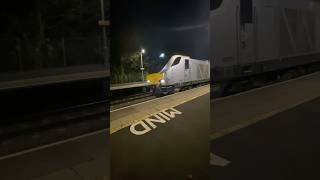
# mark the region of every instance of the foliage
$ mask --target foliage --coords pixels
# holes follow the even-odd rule
[[[0,52],[5,60],[0,62],[0,72],[7,72],[35,70],[47,68],[53,68],[65,66],[70,66],[90,64],[100,64],[104,62],[103,57],[102,46],[101,29],[97,24],[101,18],[100,1],[76,0],[40,0],[20,1],[18,7],[16,1],[5,0],[0,7],[0,18],[5,26],[0,29]],[[109,14],[109,9],[106,9],[104,13]]]
[[[139,51],[135,52],[126,54],[123,54],[120,59],[120,65],[117,67],[112,67],[112,79],[112,83],[122,83],[135,82],[142,81],[141,72],[141,56]],[[144,71],[145,75],[148,71],[150,66],[150,58],[146,55],[144,53],[143,58]]]

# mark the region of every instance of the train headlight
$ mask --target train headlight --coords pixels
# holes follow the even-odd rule
[[[147,83],[150,83],[152,81],[148,80],[147,79]]]
[[[164,84],[165,82],[165,80],[163,79],[159,81],[161,82],[159,83]]]

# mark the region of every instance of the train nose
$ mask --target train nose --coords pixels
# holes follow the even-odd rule
[[[155,73],[147,75],[147,79],[146,77],[148,83],[151,85],[157,85],[161,84],[161,80],[165,79],[164,78],[164,74],[162,73]]]

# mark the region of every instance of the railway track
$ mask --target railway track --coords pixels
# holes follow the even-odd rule
[[[146,93],[142,93],[134,94],[134,93],[130,95],[124,96],[120,96],[115,100],[111,101],[110,106],[110,110],[112,111],[132,105],[144,102],[145,101],[147,101],[158,98],[158,97],[153,94],[154,93],[148,92],[144,92]],[[184,91],[190,89],[190,86],[189,88],[185,88],[177,91],[175,92],[178,93],[178,91]],[[196,88],[203,85],[206,85],[206,83],[202,84],[192,88]]]
[[[157,98],[152,93],[148,92],[144,93],[135,94],[127,96],[123,96],[123,97],[116,100],[110,102],[110,109],[111,111],[115,109],[121,108],[127,106],[139,103],[145,101],[146,101]]]
[[[260,77],[255,77],[248,80],[247,79],[243,80],[239,80],[239,82],[234,83],[223,95],[217,96],[213,95],[217,92],[218,92],[219,86],[218,84],[213,84],[212,89],[212,96],[214,99],[228,96],[233,95],[244,92],[250,90],[266,86],[281,82],[287,81],[288,80],[297,78],[307,74],[309,74],[319,70],[320,69],[316,69],[308,72],[306,71],[302,73],[293,73],[289,71],[285,73],[284,72],[282,76],[274,76],[271,78],[267,78],[263,76],[262,76],[261,80]],[[135,104],[145,101],[151,100],[156,98],[157,97],[148,92],[146,93],[129,94],[128,90],[124,93],[118,96],[115,100],[111,100],[110,107],[111,111],[116,109],[121,108]],[[130,95],[125,95],[128,94]]]
[[[133,101],[146,98],[155,96],[150,92],[145,92],[147,93],[142,93],[126,96],[125,96],[121,98],[117,98],[119,99],[110,102],[110,105],[113,106],[117,105],[131,101]]]
[[[30,115],[20,120],[17,120],[9,124],[2,124],[0,128],[0,156],[4,156],[10,154],[48,144],[58,141],[82,135],[88,133],[107,128],[109,125],[107,117],[109,110],[107,106],[107,101],[97,102],[79,105]]]

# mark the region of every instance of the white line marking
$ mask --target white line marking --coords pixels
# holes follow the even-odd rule
[[[307,75],[292,79],[289,80],[276,83],[261,87],[253,89],[239,93],[232,95],[220,98],[214,99],[211,101],[215,102],[224,100],[234,97],[246,94],[260,90],[276,86],[284,84],[291,82],[296,81],[312,76],[320,74],[320,72],[314,72],[316,73],[308,74]]]
[[[11,154],[0,157],[0,161],[3,160],[10,158],[11,158],[22,155],[33,152],[44,149],[55,146],[66,143],[74,141],[85,138],[91,136],[103,133],[109,132],[109,128],[107,129],[105,129],[86,134],[72,138],[71,138],[64,140],[49,144],[42,146],[37,147],[26,150]]]
[[[223,158],[218,156],[211,153],[210,154],[210,165],[215,166],[225,167],[226,166],[231,163],[230,162],[230,161],[227,160]]]
[[[158,98],[153,99],[146,101],[135,104],[120,108],[113,110],[110,111],[110,113],[125,109],[130,108],[128,107],[133,107],[139,105],[150,102],[157,100],[159,100],[165,98],[181,93],[190,91],[195,90],[199,88],[205,87],[205,86],[209,86],[210,85],[207,85],[196,88],[195,88],[181,92],[169,95],[168,95]]]
[[[167,108],[156,114],[150,116],[145,119],[131,125],[130,128],[129,127],[131,133],[135,135],[143,135],[157,128],[158,127],[155,123],[165,124],[175,118],[176,115],[180,115],[183,113],[177,110],[172,107],[173,108]],[[137,126],[140,125],[140,128],[138,131],[135,127]],[[161,116],[167,117],[164,119],[158,115],[161,114],[163,115]],[[143,129],[141,129],[142,126]]]

